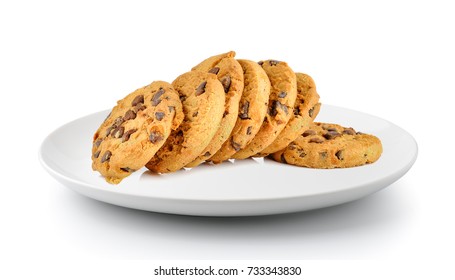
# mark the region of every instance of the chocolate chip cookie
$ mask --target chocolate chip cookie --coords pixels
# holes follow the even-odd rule
[[[297,138],[301,134],[308,129],[319,111],[320,103],[317,108],[315,108],[319,100],[319,96],[316,90],[316,86],[312,78],[308,75],[301,73],[296,73],[297,83],[297,98],[294,107],[292,116],[286,126],[281,132],[274,142],[258,154],[255,156],[265,156],[283,149],[291,142]]]
[[[180,76],[173,81],[172,85],[178,93],[183,106],[184,118],[183,122],[177,130],[172,132],[165,144],[145,166],[152,171],[162,173],[167,173],[176,171],[182,168],[194,160],[209,144],[219,127],[224,112],[225,98],[225,93],[224,88],[216,75],[211,73],[198,71],[190,71]]]
[[[200,71],[212,73],[216,75],[223,86],[226,99],[224,113],[219,128],[209,144],[195,160],[185,166],[188,167],[194,167],[198,165],[211,157],[220,149],[222,145],[228,138],[232,131],[236,123],[239,107],[239,103],[243,90],[244,86],[243,69],[234,57],[230,57],[236,54],[234,52],[230,52],[223,55],[219,55],[209,58],[193,68],[193,71]]]
[[[236,116],[237,120],[231,134],[228,139],[214,156],[212,156],[209,160],[215,163],[219,163],[228,159],[234,154],[244,147],[252,140],[259,130],[267,113],[268,101],[270,93],[270,82],[264,70],[256,62],[248,60],[237,60],[243,69],[244,83],[244,89],[240,101],[238,115]]]
[[[109,115],[93,136],[92,159],[92,169],[100,172],[105,178],[107,182],[116,184],[136,170],[143,167],[165,142],[171,131],[176,129],[183,120],[182,106],[178,94],[170,84],[162,81],[157,81],[133,92],[118,102]]]
[[[273,142],[284,128],[293,114],[294,104],[296,100],[297,92],[296,87],[296,75],[287,63],[274,60],[268,60],[257,63],[265,70],[271,84],[271,88],[268,107],[268,111],[261,127],[259,131],[248,145],[232,156],[232,158],[239,159],[244,159],[255,155],[263,150]]]
[[[379,158],[382,153],[382,145],[380,140],[375,136],[358,132],[353,129],[334,124],[322,123],[315,123],[294,141],[289,144],[286,148],[269,156],[276,161],[304,167],[328,169],[326,168],[342,168],[358,166],[375,162]]]

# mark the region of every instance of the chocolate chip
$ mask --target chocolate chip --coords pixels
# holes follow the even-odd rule
[[[159,132],[158,131],[154,131],[152,132],[151,132],[149,136],[149,140],[154,144],[155,144],[160,141],[164,139],[163,135]]]
[[[216,74],[214,75],[218,74],[218,73],[220,69],[219,67],[215,67],[211,69],[207,72],[209,73]]]
[[[273,107],[269,108],[269,112],[268,112],[272,117],[276,116],[278,112],[277,111],[277,102],[279,101],[273,101],[272,106]]]
[[[252,126],[248,126],[247,129],[247,133],[246,131],[247,135],[251,135],[252,131]]]
[[[198,115],[198,111],[197,111],[193,113],[192,116],[193,117],[197,117]]]
[[[288,107],[286,105],[279,103],[281,106],[281,108],[285,113],[287,116],[289,114],[288,109]]]
[[[137,104],[144,103],[144,97],[143,95],[140,95],[136,96],[133,100],[131,104],[133,107],[137,105]]]
[[[95,146],[98,147],[99,147],[102,141],[102,139],[97,139],[94,143]]]
[[[344,157],[343,152],[344,151],[340,150],[336,152],[335,155],[338,159],[339,160],[344,160]]]
[[[168,106],[169,112],[171,112],[175,111],[175,107],[173,106]]]
[[[319,138],[316,137],[311,139],[310,138],[309,143],[319,143],[317,144],[322,143],[325,141]]]
[[[309,113],[309,117],[313,117],[314,111],[314,107],[313,107],[309,110],[308,115]]]
[[[279,93],[278,96],[279,98],[283,98],[287,96],[287,93],[283,91]]]
[[[328,140],[334,139],[335,138],[339,136],[341,136],[341,134],[336,131],[329,131],[323,135],[324,138]]]
[[[195,95],[198,96],[204,93],[205,92],[205,88],[207,83],[207,81],[205,81],[201,83],[196,89]]]
[[[327,152],[323,151],[325,152],[320,152],[319,154],[321,158],[322,159],[326,159],[327,157]]]
[[[211,154],[208,150],[204,155],[204,157],[210,157],[211,155]]]
[[[241,106],[239,116],[240,119],[249,119],[248,112],[249,114],[249,102],[247,101]]]
[[[93,154],[94,158],[98,158],[100,154],[100,150],[98,151]]]
[[[300,108],[299,107],[295,107],[293,111],[294,115],[300,115]]]
[[[354,129],[352,128],[347,128],[345,129],[344,129],[342,133],[344,134],[351,135],[355,135],[356,133]]]
[[[130,135],[131,135],[137,131],[137,129],[131,129],[127,131],[123,134],[122,139],[122,143],[128,141],[130,137]]]
[[[125,114],[124,118],[125,122],[127,120],[131,120],[136,118],[136,113],[134,111],[130,110],[128,110]]]
[[[118,129],[116,126],[111,132],[110,136],[113,137],[114,137],[115,133],[119,130]]]
[[[356,135],[365,135],[365,133],[361,132],[356,132]]]
[[[314,130],[308,129],[310,130],[306,130],[302,135],[304,137],[306,137],[310,135],[316,135],[316,132]]]
[[[186,96],[180,95],[182,96],[179,96],[180,101],[183,102],[186,100]]]
[[[113,154],[109,151],[106,151],[102,157],[101,159],[101,163],[103,163],[110,160],[110,158],[112,155]]]
[[[302,158],[306,156],[307,155],[303,150],[301,153],[300,151],[299,157]]]
[[[271,66],[275,66],[280,63],[280,61],[274,60],[269,60],[269,65]]]
[[[280,155],[282,156],[280,158],[282,163],[286,163],[287,165],[287,162],[285,158],[284,153]]]
[[[337,129],[335,128],[330,127],[326,128],[326,130],[331,131],[333,131],[337,132]]]
[[[282,111],[285,112],[286,116],[288,114],[288,110],[287,106],[276,100],[274,102],[273,100],[272,106],[269,113],[270,116],[274,117],[276,116],[278,112],[277,109],[280,108],[281,108]]]
[[[226,93],[228,93],[231,83],[231,79],[230,76],[227,75],[223,77],[220,80],[221,84],[223,85],[224,91]]]
[[[110,135],[111,132],[114,128],[114,126],[110,126],[112,127],[107,128],[105,136],[106,136],[106,137]]]
[[[146,109],[146,106],[142,103],[140,103],[136,105],[133,110],[137,113],[138,112]]]
[[[156,112],[155,114],[155,118],[159,121],[160,121],[164,118],[165,114],[166,113],[160,112]]]
[[[237,152],[241,149],[241,145],[240,144],[235,142],[232,137],[230,141],[232,147],[233,147],[236,152]]]
[[[120,168],[122,171],[130,173],[136,171],[128,167],[123,167],[125,168]]]
[[[120,128],[116,128],[114,131],[112,136],[116,138],[121,138],[123,136],[124,132],[124,127],[118,127]]]
[[[264,61],[259,61],[258,63],[261,67],[263,65]]]
[[[157,106],[161,101],[160,97],[165,93],[165,90],[162,88],[160,88],[153,96],[151,100],[152,106]]]

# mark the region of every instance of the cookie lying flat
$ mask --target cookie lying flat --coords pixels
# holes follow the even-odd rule
[[[382,153],[382,145],[380,140],[375,136],[357,132],[352,128],[346,128],[336,124],[320,123],[314,123],[312,126],[294,141],[290,143],[288,147],[269,156],[276,161],[304,167],[317,168],[340,168],[353,167],[375,162],[379,158]]]
[[[247,60],[237,60],[243,69],[244,83],[244,89],[239,104],[239,110],[237,120],[229,138],[222,146],[218,152],[213,156],[209,160],[215,163],[219,163],[228,159],[234,154],[244,147],[252,140],[259,130],[267,113],[268,101],[270,93],[270,82],[264,70],[256,62]]]
[[[197,71],[192,71],[179,76],[172,84],[175,89],[178,93],[182,102],[184,115],[184,120],[178,129],[172,132],[165,144],[146,165],[147,168],[155,172],[165,173],[177,171],[193,161],[208,145],[218,129],[224,112],[225,96],[224,88],[215,74]]]
[[[225,54],[209,58],[192,69],[194,71],[200,71],[212,73],[216,75],[223,86],[226,99],[224,113],[219,128],[209,144],[195,160],[185,166],[187,167],[195,167],[211,157],[217,152],[228,138],[232,131],[236,123],[239,107],[239,102],[243,91],[244,85],[243,70],[239,63],[232,57],[236,54],[233,51]]]
[[[284,62],[273,60],[267,60],[269,61],[259,62],[259,63],[265,71],[270,81],[271,87],[267,114],[259,131],[248,145],[232,156],[232,158],[239,159],[244,159],[255,155],[263,150],[273,142],[284,128],[291,117],[292,116],[297,94],[296,85],[296,76],[292,69]]]
[[[293,114],[286,126],[272,144],[271,144],[258,154],[256,156],[265,156],[283,149],[305,131],[310,127],[319,110],[315,111],[315,107],[318,103],[319,99],[319,95],[316,91],[316,86],[312,78],[308,75],[301,73],[296,73],[297,83],[297,98],[294,107]]]
[[[178,94],[168,82],[156,81],[149,85],[135,91],[118,102],[109,115],[96,132],[93,138],[92,157],[92,169],[100,172],[105,178],[107,182],[116,184],[136,170],[143,167],[165,142],[166,138],[170,135],[172,129],[176,129],[183,120],[182,106]]]

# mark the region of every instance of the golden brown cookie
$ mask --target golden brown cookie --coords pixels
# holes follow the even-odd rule
[[[212,73],[216,75],[223,86],[226,99],[224,113],[219,128],[209,144],[195,160],[185,166],[187,167],[195,167],[211,157],[220,149],[222,145],[228,138],[232,131],[236,122],[239,108],[239,102],[243,91],[244,85],[243,70],[239,63],[232,56],[236,54],[233,51],[226,54],[217,56],[209,58],[193,68],[193,71],[200,71]]]
[[[298,166],[314,168],[340,168],[353,167],[375,162],[379,158],[382,153],[382,145],[380,140],[375,136],[357,132],[352,128],[346,128],[336,124],[320,123],[314,123],[312,126],[294,141],[289,144],[286,148],[270,155],[271,158],[279,162],[286,163]]]
[[[177,171],[193,161],[208,145],[218,129],[224,112],[225,96],[224,88],[215,74],[197,71],[190,71],[178,77],[172,84],[175,89],[178,93],[182,102],[184,115],[185,115],[183,122],[177,130],[172,132],[165,144],[146,165],[147,168],[155,172],[165,173]]]
[[[284,62],[273,60],[267,60],[259,63],[265,71],[271,83],[271,88],[268,107],[268,111],[261,127],[259,131],[248,145],[232,156],[232,158],[239,159],[247,158],[255,155],[270,145],[284,128],[293,114],[294,104],[296,100],[297,93],[296,86],[296,76],[292,69]]]
[[[165,142],[170,133],[178,127],[183,119],[182,106],[178,94],[170,84],[162,81],[157,81],[135,91],[118,102],[109,115],[96,132],[93,138],[92,157],[92,169],[100,172],[105,178],[107,182],[116,184],[136,170],[143,167]]]
[[[318,103],[319,99],[319,95],[316,91],[316,86],[312,78],[308,75],[301,73],[296,73],[297,83],[297,98],[294,107],[293,113],[289,121],[286,126],[272,144],[271,144],[255,156],[265,156],[271,153],[284,149],[288,144],[294,140],[301,134],[310,127],[319,110],[315,111],[315,107]],[[320,105],[318,105],[318,110]]]
[[[213,156],[209,160],[215,163],[219,163],[228,159],[234,154],[244,147],[252,140],[259,130],[262,124],[267,111],[269,95],[270,95],[270,82],[264,70],[255,62],[248,60],[238,60],[243,70],[244,80],[244,87],[240,102],[237,120],[229,138],[228,141],[225,141],[220,150]]]

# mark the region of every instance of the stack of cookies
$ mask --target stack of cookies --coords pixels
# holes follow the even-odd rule
[[[378,137],[357,132],[353,129],[334,124],[313,122],[321,107],[314,81],[309,75],[295,72],[284,62],[273,60],[256,62],[235,58],[235,52],[230,52],[210,57],[175,79],[171,84],[159,80],[135,91],[118,102],[96,132],[93,139],[92,156],[92,168],[102,174],[109,183],[116,184],[133,172],[145,166],[151,171],[159,173],[171,173],[186,167],[195,167],[204,162],[220,163],[229,159],[239,160],[251,157],[267,157],[280,162],[310,168],[338,168],[358,166],[376,161],[382,153],[382,146]]]

